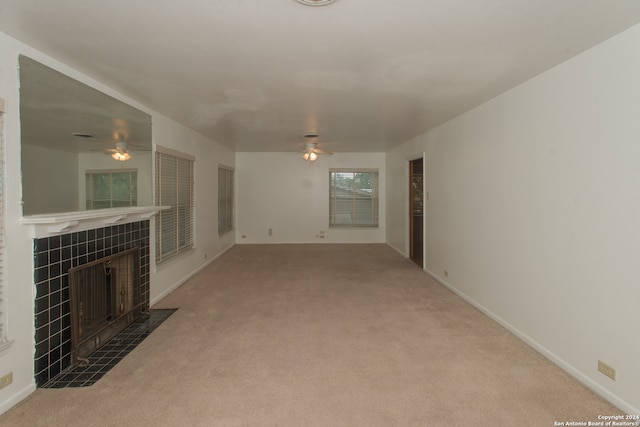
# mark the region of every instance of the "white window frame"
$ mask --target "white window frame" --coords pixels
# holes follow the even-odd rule
[[[129,207],[137,206],[137,192],[132,192],[132,174],[135,174],[136,180],[136,189],[137,187],[137,169],[105,169],[101,170],[88,170],[85,172],[86,194],[86,206],[87,210],[102,209],[93,207],[95,201],[93,183],[93,176],[101,174],[110,174],[109,184],[110,190],[109,200],[103,200],[109,202],[109,208],[113,208],[113,176],[119,174],[129,174],[130,176],[129,180],[130,192]]]
[[[155,190],[156,206],[169,206],[169,209],[159,211],[155,218],[156,226],[156,265],[164,262],[192,249],[194,245],[195,225],[195,157],[184,153],[162,147],[156,145],[155,162],[156,186]],[[175,185],[175,194],[171,194],[169,189],[171,185]]]
[[[379,217],[379,183],[380,175],[378,169],[365,169],[347,168],[345,169],[329,169],[329,227],[334,228],[378,228],[380,220]],[[363,223],[356,223],[355,219],[358,215],[357,206],[357,202],[362,202],[367,203],[368,199],[356,197],[357,193],[355,174],[366,173],[372,174],[372,178],[371,201],[371,222],[367,224]],[[352,190],[352,203],[350,209],[347,210],[338,208],[338,193],[337,182],[333,175],[338,173],[349,173],[354,174],[354,184]]]
[[[230,167],[219,164],[218,167],[218,235],[220,236],[234,229],[233,207],[234,199],[234,169]]]

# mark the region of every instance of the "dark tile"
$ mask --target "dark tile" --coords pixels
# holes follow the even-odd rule
[[[72,263],[70,258],[68,259],[67,259],[61,263],[61,275],[65,278],[68,273],[69,269],[72,267]]]
[[[70,351],[69,353],[65,353],[62,359],[62,363],[64,368],[71,366],[71,356]]]
[[[61,344],[61,339],[62,337],[60,333],[55,333],[57,334],[52,334],[49,340],[49,345],[51,348],[55,348],[60,346]]]
[[[49,377],[52,378],[59,374],[62,370],[61,362],[60,362],[59,358],[58,358],[56,363],[53,363],[49,368]]]
[[[50,264],[49,267],[49,277],[56,277],[60,275],[61,271],[61,267],[60,263],[56,263],[54,264]]]
[[[39,283],[45,281],[49,278],[49,271],[48,266],[43,266],[45,267],[36,268],[34,275],[34,277],[35,283]]]
[[[36,269],[45,266],[47,266],[49,262],[48,255],[48,251],[43,251],[45,252],[36,252],[34,256],[34,266]]]
[[[59,333],[62,330],[61,325],[61,321],[59,318],[56,320],[51,319],[53,320],[49,323],[49,332],[50,336],[54,336],[54,335]]]
[[[50,311],[46,310],[36,314],[35,319],[35,327],[38,328],[48,325],[49,321],[49,312]]]
[[[62,314],[61,305],[57,305],[49,308],[49,315],[51,319],[49,323],[49,327],[50,331],[49,333],[59,333],[62,329],[62,320],[59,318]]]
[[[72,247],[70,246],[66,246],[68,247],[63,247],[61,250],[61,258],[63,261],[70,260],[72,257]]]
[[[48,238],[43,238],[39,239],[34,239],[34,253],[41,252],[46,252],[49,248],[48,242]]]
[[[62,280],[61,277],[53,277],[49,282],[49,289],[51,293],[60,291],[61,287]]]
[[[63,247],[70,246],[71,244],[72,239],[71,238],[71,234],[66,234],[61,236],[61,244]]]
[[[41,312],[49,309],[49,303],[48,292],[47,295],[46,295],[42,297],[38,297],[35,301],[35,313],[39,313]],[[44,284],[48,287],[48,283]]]
[[[60,305],[61,301],[61,291],[56,291],[58,292],[51,292],[49,295],[49,300],[50,310],[52,310],[54,306]],[[60,309],[58,309],[59,313]]]
[[[49,329],[47,324],[43,326],[36,329],[35,338],[36,343],[44,342],[46,339],[48,342],[49,333]]]
[[[35,377],[36,384],[37,386],[41,386],[45,384],[49,378],[49,374],[48,369],[46,369],[42,371],[37,373]]]
[[[36,343],[35,362],[35,372],[39,372],[47,368],[49,363],[48,357],[48,353],[49,349],[48,340],[46,340],[37,344]]]
[[[65,313],[61,318],[62,323],[63,333],[66,331],[70,331],[71,323],[71,314],[69,313]],[[67,337],[63,338],[65,341],[69,339],[70,339],[70,332],[69,332]]]
[[[49,249],[55,249],[60,247],[61,241],[60,236],[52,236],[54,237],[49,237]]]
[[[49,251],[49,263],[58,263],[61,259],[61,249],[57,248],[58,249],[53,249]]]
[[[51,348],[48,354],[49,354],[49,364],[50,364],[49,368],[51,369],[51,367],[55,365],[59,365],[59,363],[61,359],[61,348],[59,347],[54,347],[56,348]],[[52,376],[58,375],[56,374],[60,372],[60,367],[58,367],[58,372]]]
[[[36,298],[40,298],[48,296],[49,292],[49,283],[50,282],[47,281],[36,284]],[[36,313],[37,313],[41,312],[43,308],[41,306],[39,311],[36,307]]]
[[[67,341],[62,344],[62,354],[65,355],[70,355],[71,351],[71,341]]]

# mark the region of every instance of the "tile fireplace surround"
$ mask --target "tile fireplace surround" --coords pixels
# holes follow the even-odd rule
[[[140,247],[140,274],[141,298],[145,312],[149,310],[150,262],[149,237],[150,220],[144,220],[34,239],[34,281],[36,289],[35,310],[35,380],[37,386],[41,386],[71,365],[71,326],[68,269],[135,247]]]

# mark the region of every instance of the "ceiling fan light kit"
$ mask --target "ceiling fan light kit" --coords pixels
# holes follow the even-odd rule
[[[116,145],[116,151],[111,155],[114,160],[121,161],[126,161],[131,159],[131,155],[128,151],[128,147],[127,143],[123,142],[117,142]]]
[[[316,160],[318,156],[317,155],[313,150],[309,150],[303,154],[303,158],[304,160],[312,162]]]
[[[301,4],[309,6],[323,6],[331,4],[336,2],[339,0],[293,0]]]
[[[131,155],[127,152],[122,153],[120,152],[115,152],[112,154],[112,158],[115,160],[120,161],[126,161],[131,159]]]
[[[303,160],[311,162],[317,160],[319,154],[333,154],[326,151],[317,148],[318,143],[313,141],[320,136],[314,132],[312,133],[308,133],[304,134],[305,141],[305,148],[303,154]]]

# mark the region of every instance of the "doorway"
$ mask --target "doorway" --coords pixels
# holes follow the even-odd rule
[[[409,186],[410,192],[409,196],[410,248],[410,258],[423,269],[424,267],[424,256],[423,252],[424,242],[423,238],[424,234],[424,173],[423,158],[411,160],[409,166]]]

